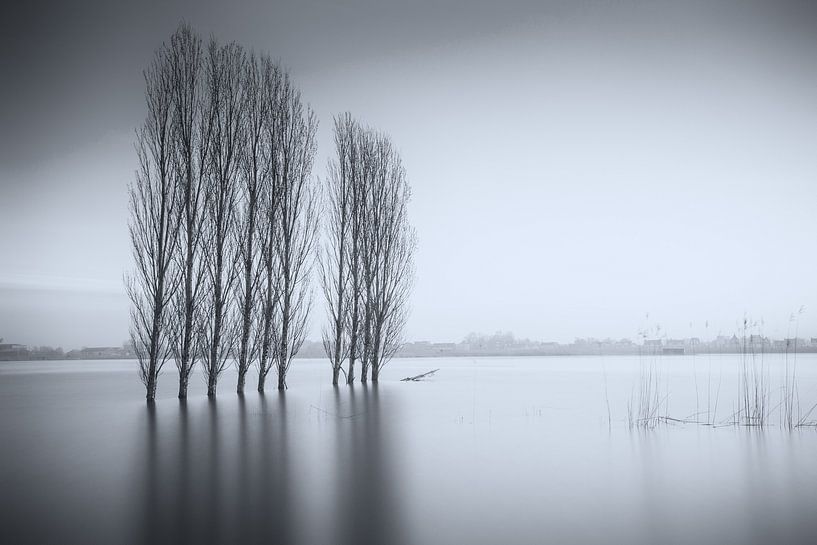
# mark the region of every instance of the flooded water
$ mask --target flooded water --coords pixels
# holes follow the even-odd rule
[[[25,362],[0,364],[0,541],[4,543],[92,543],[515,544],[533,543],[720,544],[817,543],[817,431],[813,428],[785,431],[774,408],[766,428],[669,423],[650,430],[630,429],[627,408],[645,364],[637,357],[597,357],[398,359],[389,364],[378,387],[331,388],[328,363],[316,360],[296,360],[286,393],[234,395],[235,372],[223,375],[217,401],[207,401],[202,377],[194,377],[189,401],[177,401],[175,369],[163,373],[157,404],[147,407],[133,362]],[[716,422],[728,421],[735,408],[740,356],[659,357],[662,413],[682,420],[696,413],[711,413],[717,400]],[[796,361],[801,403],[806,410],[817,400],[817,357],[800,355]],[[771,405],[777,404],[783,372],[782,356],[765,356]],[[432,380],[400,383],[400,378],[439,368]]]

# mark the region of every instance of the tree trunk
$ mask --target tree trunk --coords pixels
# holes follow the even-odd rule
[[[156,377],[155,373],[151,373],[148,378],[148,382],[146,386],[146,399],[149,404],[155,401],[156,387]]]
[[[278,378],[278,390],[282,390],[282,391],[286,389],[285,374],[283,373],[279,373]]]
[[[242,325],[240,345],[239,368],[239,382],[237,388],[237,393],[243,393],[244,383],[244,376],[249,366],[249,353],[248,346],[251,332],[252,322],[252,314],[251,316],[253,295],[252,286],[253,263],[252,259],[253,251],[253,241],[255,226],[255,201],[253,197],[249,204],[249,222],[247,234],[247,254],[244,265],[244,277],[245,281],[244,292],[244,298],[242,312]]]
[[[339,374],[340,369],[334,366],[333,371],[333,377],[332,382],[333,386],[338,386]]]
[[[193,329],[193,318],[194,308],[193,300],[194,248],[191,238],[188,238],[186,253],[184,276],[184,320],[182,332],[181,362],[180,370],[178,399],[187,399],[187,394],[191,364],[191,348]],[[192,173],[188,161],[188,179],[185,198],[185,205],[187,209],[187,219],[186,226],[188,237],[192,237],[192,234],[195,230],[195,222],[189,208],[191,204]]]
[[[249,365],[247,360],[248,356],[246,342],[247,344],[247,339],[243,337],[243,332],[241,342],[237,368],[238,372],[238,376],[237,393],[242,393],[244,388],[245,380],[245,375],[248,369]]]
[[[216,395],[217,377],[216,379],[215,373],[211,373],[211,374],[208,380],[208,388],[207,393],[208,397],[215,397]]]
[[[263,393],[265,389],[265,382],[266,374],[260,371],[259,376],[257,390],[259,393]]]
[[[187,393],[189,380],[189,376],[185,371],[180,374],[179,386],[178,399],[187,399]]]
[[[350,356],[349,361],[349,368],[347,376],[347,384],[351,385],[352,384],[354,383],[354,377],[355,379],[354,370],[355,359],[354,358]]]
[[[239,394],[243,394],[245,385],[245,381],[247,369],[243,369],[239,368],[238,374],[237,393]]]
[[[372,356],[371,364],[372,382],[375,383],[377,382],[379,377],[380,363],[378,355],[379,353],[379,348],[378,343],[375,343],[376,349],[373,358]]]

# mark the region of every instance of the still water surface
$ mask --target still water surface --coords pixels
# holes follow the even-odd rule
[[[146,406],[133,361],[0,363],[0,543],[118,543],[473,544],[576,543],[676,544],[817,543],[817,430],[784,431],[774,411],[766,429],[674,424],[647,431],[629,429],[626,408],[644,363],[637,357],[597,357],[398,359],[389,364],[378,387],[331,388],[329,365],[320,360],[296,360],[286,393],[234,395],[235,372],[223,375],[217,400],[208,402],[200,375],[191,380],[191,398],[184,404],[175,399],[176,379],[172,367],[163,374],[155,407]],[[717,421],[726,420],[734,409],[739,356],[680,356],[659,358],[667,414],[680,418],[712,408],[719,382]],[[817,400],[817,357],[800,355],[797,362],[802,404]],[[783,358],[765,356],[773,405],[778,401]],[[398,379],[440,367],[434,379],[413,383]]]

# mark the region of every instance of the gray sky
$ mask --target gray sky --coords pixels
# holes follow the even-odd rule
[[[576,336],[633,337],[648,319],[676,337],[734,332],[744,313],[763,322],[766,334],[786,337],[790,314],[804,304],[800,335],[817,335],[817,16],[807,2],[612,2],[356,1],[355,2],[199,3],[32,2],[6,10],[0,29],[0,336],[11,342],[73,346],[121,343],[127,337],[127,306],[121,276],[130,263],[125,190],[135,168],[132,133],[144,114],[141,69],[183,18],[203,33],[271,53],[287,64],[321,121],[316,175],[324,176],[333,114],[346,111],[390,133],[401,151],[414,190],[410,216],[418,231],[417,278],[408,338],[456,341],[471,331],[512,330],[519,336],[569,342]],[[314,339],[324,318],[319,305],[312,317]]]

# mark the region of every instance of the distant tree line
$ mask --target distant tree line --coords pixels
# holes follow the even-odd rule
[[[331,161],[324,191],[311,174],[316,151],[317,120],[285,69],[267,56],[249,53],[236,43],[204,42],[188,25],[180,25],[168,44],[163,44],[144,73],[147,116],[135,135],[138,164],[135,180],[129,185],[130,237],[135,266],[125,280],[131,304],[131,338],[148,401],[154,400],[159,376],[165,364],[173,359],[179,374],[179,398],[186,398],[191,371],[199,364],[207,381],[207,394],[214,397],[220,375],[232,364],[238,371],[237,392],[243,393],[249,369],[256,366],[258,392],[263,392],[269,371],[276,370],[278,390],[287,388],[287,373],[305,338],[312,301],[311,272],[318,252],[322,287],[328,302],[330,321],[323,338],[332,367],[334,385],[344,365],[347,382],[353,383],[355,362],[360,361],[362,381],[378,379],[380,370],[399,347],[411,284],[414,237],[405,213],[410,191],[400,159],[388,137],[361,126],[346,113],[335,120],[336,157]],[[318,216],[326,215],[321,229]]]

